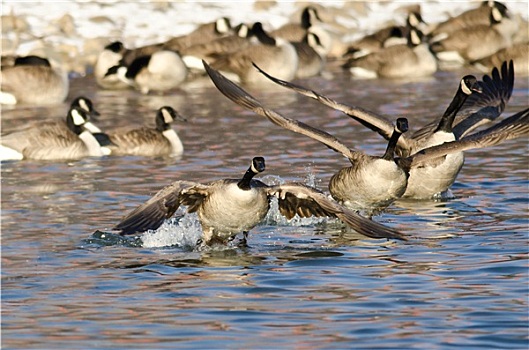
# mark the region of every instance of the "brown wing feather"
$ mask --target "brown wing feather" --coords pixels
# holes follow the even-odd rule
[[[428,162],[432,159],[451,153],[460,152],[471,149],[488,147],[496,145],[504,141],[520,137],[529,135],[529,108],[517,113],[505,119],[501,122],[489,128],[471,135],[466,136],[459,140],[424,149],[403,162],[408,162],[408,166],[416,167]]]
[[[205,186],[194,182],[182,181],[177,181],[163,188],[146,202],[137,207],[125,216],[112,230],[120,230],[122,235],[132,234],[138,232],[143,232],[150,229],[156,229],[161,226],[165,219],[171,217],[178,208],[182,202],[181,193],[187,189],[194,187],[200,188]]]
[[[269,187],[268,191],[270,195],[276,196],[278,199],[280,213],[289,220],[297,214],[301,217],[332,217],[340,219],[359,233],[372,238],[391,238],[395,239],[406,240],[403,234],[395,230],[363,217],[344,207],[323,193],[315,189],[299,183],[290,183],[281,185]]]
[[[239,105],[267,118],[272,122],[277,125],[294,132],[299,133],[312,138],[324,144],[328,147],[342,154],[350,159],[354,159],[356,155],[352,151],[334,136],[296,120],[285,117],[271,110],[264,107],[261,103],[240,87],[232,82],[217,71],[212,68],[203,61],[206,70],[217,88],[227,97]]]

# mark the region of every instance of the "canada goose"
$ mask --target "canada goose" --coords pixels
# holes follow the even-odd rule
[[[345,54],[344,53],[344,58],[357,58],[373,52],[377,52],[383,49],[383,48],[395,45],[406,44],[408,35],[411,28],[415,28],[423,31],[424,25],[425,23],[419,11],[410,11],[408,14],[405,26],[394,25],[386,27],[355,41],[349,45]]]
[[[519,43],[500,50],[487,57],[471,62],[472,65],[483,72],[487,72],[496,66],[500,66],[504,61],[511,60],[513,61],[514,66],[517,76],[529,76],[529,42],[525,42],[523,43]]]
[[[3,135],[0,142],[1,146],[0,159],[3,160],[27,159],[44,160],[59,160],[78,159],[90,156],[102,156],[108,154],[108,149],[101,146],[92,134],[85,126],[89,118],[88,113],[84,110],[77,107],[72,107],[69,111],[65,120],[55,120],[40,123],[23,130]]]
[[[157,51],[151,55],[147,55],[138,57],[128,66],[121,63],[108,69],[106,75],[110,75],[117,74],[118,78],[134,87],[142,93],[147,95],[150,91],[163,92],[177,87],[186,79],[187,73],[187,68],[179,54],[173,51],[164,50]]]
[[[84,96],[78,96],[72,101],[70,105],[70,109],[78,108],[83,110],[87,113],[86,120],[83,127],[92,133],[101,133],[101,130],[90,121],[90,117],[96,117],[101,114],[95,109],[91,100]]]
[[[235,28],[234,27],[235,34],[225,36],[206,42],[192,45],[181,52],[182,57],[188,68],[193,69],[203,70],[202,59],[209,60],[213,60],[220,56],[233,53],[242,50],[251,44],[250,38],[253,36],[253,30],[246,24],[242,23]]]
[[[230,20],[226,17],[222,17],[213,22],[199,25],[196,29],[189,33],[181,36],[175,37],[163,43],[163,49],[180,52],[184,52],[188,48],[192,46],[203,43],[228,35],[232,33],[232,28]]]
[[[43,105],[50,104],[58,104],[63,102],[66,98],[69,91],[69,82],[67,74],[58,64],[51,64],[48,59],[33,55],[29,56],[22,56],[16,57],[13,66],[2,67],[0,74],[1,87],[0,90],[0,104],[15,104],[22,103]]]
[[[349,59],[342,67],[346,69],[355,77],[360,78],[375,78],[379,77],[388,78],[412,78],[428,76],[436,72],[437,68],[437,62],[435,57],[430,51],[428,44],[423,41],[423,33],[413,28],[408,31],[407,44],[394,45],[384,48],[379,51],[375,52],[356,58]]]
[[[217,88],[226,96],[234,102],[267,118],[273,123],[288,130],[310,137],[320,142],[349,159],[351,166],[343,168],[331,178],[329,186],[330,192],[334,199],[352,209],[359,210],[365,210],[369,215],[383,209],[402,196],[406,189],[407,185],[408,174],[397,165],[394,159],[394,151],[398,140],[402,133],[406,132],[408,128],[407,119],[399,118],[395,126],[386,151],[382,157],[371,156],[359,151],[352,150],[335,137],[322,130],[317,129],[299,121],[285,117],[272,110],[265,107],[245,91],[205,64],[206,70]]]
[[[238,233],[243,232],[245,241],[248,231],[261,222],[269,211],[271,198],[277,197],[280,213],[289,220],[297,214],[301,217],[330,217],[339,218],[360,234],[373,238],[390,238],[406,240],[404,236],[399,232],[363,217],[345,208],[314,188],[298,183],[288,183],[281,185],[271,186],[252,178],[259,173],[265,170],[265,162],[263,157],[254,157],[250,166],[241,179],[223,179],[204,184],[186,181],[176,181],[162,189],[150,199],[127,214],[113,229],[121,231],[122,235],[132,234],[158,228],[166,218],[170,218],[181,205],[187,206],[187,213],[197,212],[203,231],[200,245],[210,245],[216,243],[225,243],[233,239]]]
[[[325,65],[326,55],[323,47],[317,35],[309,31],[301,42],[292,42],[298,57],[298,67],[295,76],[297,78],[305,78],[315,76],[321,73]]]
[[[185,121],[187,120],[171,107],[163,106],[157,112],[155,117],[156,129],[145,127],[134,129],[126,129],[108,133],[109,138],[113,145],[108,146],[112,155],[158,156],[180,156],[183,152],[183,146],[181,141],[177,134],[172,128],[172,123],[176,120]]]
[[[294,78],[298,65],[298,57],[296,51],[291,43],[282,38],[274,39],[265,32],[260,22],[256,22],[252,27],[253,33],[259,39],[259,44],[254,44],[240,51],[231,54],[225,55],[211,62],[211,66],[229,75],[232,79],[242,83],[263,83],[268,84],[269,82],[256,71],[252,66],[253,62],[263,65],[268,71],[273,71],[275,75],[288,79]]]
[[[461,152],[472,149],[488,147],[493,146],[507,140],[518,138],[529,134],[529,107],[519,112],[486,129],[476,133],[462,137],[461,139],[430,147],[420,151],[408,158],[403,158],[399,160],[399,165],[406,169],[417,167],[425,166],[434,159],[438,159],[448,154]]]
[[[123,89],[130,88],[130,84],[128,84],[118,77],[117,74],[106,74],[111,67],[117,66],[123,58],[124,53],[127,51],[122,42],[116,41],[106,46],[99,54],[94,67],[94,76],[97,84],[104,89]]]
[[[435,54],[438,59],[447,65],[461,65],[467,62],[478,60],[488,56],[503,48],[512,45],[512,37],[519,27],[517,22],[509,18],[496,7],[489,8],[490,14],[490,22],[486,24],[477,25],[459,30],[447,35],[439,36],[431,41],[431,49]]]
[[[432,41],[436,41],[442,37],[463,29],[480,25],[490,25],[490,18],[491,10],[495,9],[500,12],[504,16],[509,16],[507,7],[502,2],[486,0],[481,3],[479,7],[468,10],[458,15],[438,24],[429,34]]]
[[[313,6],[306,6],[301,13],[301,21],[298,23],[289,22],[278,28],[269,32],[270,36],[277,38],[282,38],[288,41],[293,42],[298,42],[302,41],[306,34],[309,29],[315,23],[319,21],[321,22],[317,9]]]
[[[466,116],[470,121],[463,130],[462,135],[472,129],[478,124],[494,119],[501,114],[512,91],[513,76],[511,63],[511,72],[507,71],[506,64],[502,69],[506,82],[504,82],[497,71],[493,75],[493,79],[489,78],[480,83],[472,76],[465,76],[461,81],[455,96],[443,115],[432,129],[429,124],[418,134],[411,137],[404,135],[398,139],[396,153],[405,158],[414,155],[420,150],[457,139],[452,126],[456,115],[465,103],[476,91],[479,98],[475,97],[468,109],[474,113]],[[424,166],[412,167],[409,172],[408,184],[403,197],[418,199],[426,199],[444,195],[455,180],[464,163],[464,156],[462,152],[452,152],[445,156],[434,159]],[[385,118],[358,107],[349,107],[305,88],[272,77],[261,70],[263,74],[276,83],[313,98],[332,108],[339,110],[388,139],[390,138],[393,131],[391,123]],[[481,112],[486,116],[480,116],[480,112],[470,107],[481,107]],[[510,87],[504,89],[504,84]],[[465,123],[464,119],[459,123]]]

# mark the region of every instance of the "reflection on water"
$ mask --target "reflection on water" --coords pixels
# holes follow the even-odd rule
[[[96,123],[104,130],[129,125],[152,124],[155,110],[164,104],[174,106],[189,122],[175,125],[186,149],[181,159],[131,157],[92,159],[59,163],[26,161],[2,164],[2,341],[5,348],[153,348],[284,347],[315,348],[328,347],[443,348],[451,346],[467,348],[527,348],[527,269],[528,197],[527,140],[510,141],[494,148],[467,152],[466,164],[452,190],[456,198],[446,201],[398,201],[375,220],[403,231],[412,238],[407,242],[367,240],[335,221],[308,219],[288,222],[273,209],[264,223],[251,230],[248,247],[231,246],[198,252],[192,248],[201,231],[196,217],[182,212],[159,229],[139,237],[120,237],[108,232],[124,214],[170,182],[181,179],[203,182],[223,177],[240,177],[253,155],[265,156],[268,167],[262,179],[269,184],[291,180],[306,182],[324,190],[330,178],[347,160],[311,139],[286,131],[235,105],[218,92],[206,78],[193,82],[169,95],[143,96],[133,92],[98,90],[90,78],[73,80],[70,100],[81,93],[92,99],[102,115]],[[407,82],[383,81],[353,81],[333,67],[327,77],[311,78],[300,82],[339,100],[393,116],[408,116],[412,129],[444,111],[463,72],[439,72],[432,80]],[[351,146],[373,154],[383,154],[385,146],[380,137],[341,114],[286,90],[247,88],[266,105],[282,113],[327,130]],[[12,107],[2,109],[2,132],[50,117],[64,118],[66,104],[44,108]],[[527,106],[528,82],[519,79],[506,115]]]

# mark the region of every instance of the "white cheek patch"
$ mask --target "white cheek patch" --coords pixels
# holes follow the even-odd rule
[[[418,45],[422,42],[421,41],[416,31],[412,30],[410,35],[411,37],[411,41],[414,45]]]
[[[463,79],[462,81],[461,79],[461,88],[463,92],[467,95],[471,95],[472,93],[472,92]]]
[[[72,116],[73,121],[75,125],[83,125],[86,121],[84,117],[76,110],[72,110],[71,114]]]
[[[166,108],[162,109],[162,113],[164,120],[164,122],[168,124],[173,122],[174,120],[171,114]]]
[[[230,29],[230,27],[227,20],[224,18],[220,18],[216,23],[216,28],[217,32],[222,33],[227,33]]]
[[[492,17],[493,17],[495,21],[499,22],[501,21],[503,17],[501,13],[498,9],[494,7],[492,10]]]
[[[90,111],[90,107],[89,109],[87,102],[86,104],[86,100],[82,99],[80,100],[79,101],[79,106],[83,109],[87,111]]]

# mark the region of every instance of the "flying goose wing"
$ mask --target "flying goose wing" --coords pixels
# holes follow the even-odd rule
[[[310,126],[302,122],[285,117],[271,110],[266,108],[257,100],[240,87],[209,66],[204,60],[203,62],[204,66],[211,79],[220,92],[233,101],[241,106],[269,119],[273,123],[279,126],[292,131],[312,138],[324,144],[328,147],[350,159],[355,159],[355,154],[351,150],[335,137],[323,131]]]
[[[373,238],[389,238],[402,240],[406,240],[405,236],[399,232],[369,219],[365,218],[346,208],[324,194],[315,189],[299,183],[289,183],[281,185],[268,187],[268,193],[278,198],[279,212],[289,220],[297,214],[301,217],[330,217],[339,218],[360,234]]]
[[[471,149],[488,147],[496,145],[504,141],[520,137],[529,135],[529,107],[482,131],[466,136],[459,140],[449,142],[422,150],[407,159],[408,165],[414,167],[419,166],[435,158],[451,153],[460,152]]]
[[[498,68],[494,67],[490,76],[485,74],[479,84],[482,90],[482,93],[474,93],[469,96],[454,121],[453,131],[457,139],[466,135],[476,128],[484,124],[494,121],[504,110],[512,94],[514,81],[514,71],[513,60],[508,63],[504,61],[501,67],[501,73]],[[413,133],[412,139],[421,139],[432,133],[439,123],[441,116]]]
[[[253,64],[255,68],[266,77],[277,84],[294,91],[298,93],[316,100],[325,105],[333,109],[343,112],[366,127],[378,133],[389,141],[394,128],[392,122],[382,116],[378,115],[373,112],[364,109],[360,107],[353,107],[338,102],[330,98],[320,94],[312,90],[307,89],[303,87],[274,77],[265,72],[254,63]],[[405,142],[402,136],[398,142]]]
[[[185,191],[191,188],[196,188],[196,192],[197,190],[206,186],[198,183],[186,181],[177,181],[163,188],[152,197],[148,201],[137,207],[125,216],[113,229],[119,231],[121,235],[127,235],[146,231],[150,229],[156,229],[161,226],[165,219],[170,218],[184,201],[181,194]],[[190,201],[189,198],[186,203]]]

